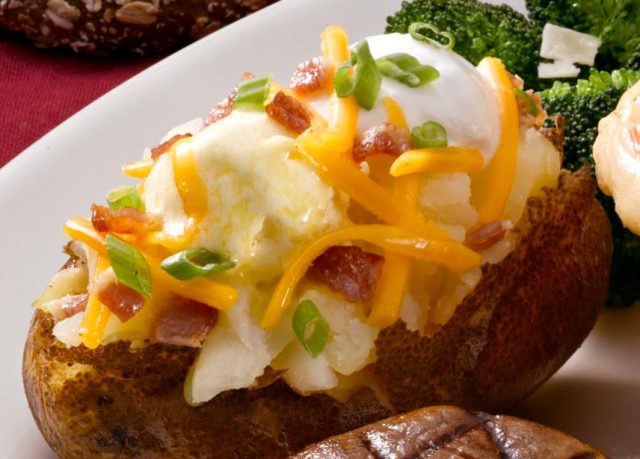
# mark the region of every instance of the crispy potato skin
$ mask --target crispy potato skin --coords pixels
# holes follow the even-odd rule
[[[605,459],[606,455],[563,433],[536,423],[513,417],[500,415],[496,416],[480,412],[471,413],[455,406],[436,406],[405,413],[320,442],[307,448],[291,459],[373,459],[383,457],[414,458],[421,457],[469,457],[491,459],[511,458],[528,459],[540,458],[551,459],[582,458],[587,459]]]
[[[486,267],[479,285],[459,306],[453,318],[430,339],[397,324],[383,331],[377,342],[378,359],[373,366],[395,410],[402,412],[433,404],[454,403],[469,409],[493,410],[506,409],[526,397],[559,368],[584,339],[595,322],[606,295],[612,248],[609,220],[593,198],[595,185],[587,170],[572,174],[562,173],[558,189],[550,192],[546,198],[529,201],[531,227],[515,251],[499,264]],[[36,311],[25,347],[23,373],[26,394],[37,424],[52,448],[61,458],[160,457],[284,457],[306,445],[387,417],[390,413],[368,388],[360,390],[344,405],[325,395],[299,396],[280,381],[260,389],[228,391],[196,409],[187,405],[183,397],[183,382],[197,351],[154,343],[132,350],[125,342],[113,343],[93,351],[83,348],[66,348],[52,338],[53,319]]]

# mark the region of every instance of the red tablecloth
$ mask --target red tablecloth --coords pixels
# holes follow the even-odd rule
[[[149,58],[105,59],[83,57],[67,52],[37,49],[0,34],[0,167],[10,160],[35,141],[70,116],[98,97],[148,66],[157,60]]]

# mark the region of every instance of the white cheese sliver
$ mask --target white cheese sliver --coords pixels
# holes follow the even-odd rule
[[[547,59],[552,59],[593,66],[598,49],[601,43],[598,37],[566,28],[547,23],[543,30],[543,36],[540,53],[540,56]]]
[[[579,75],[580,69],[569,61],[556,60],[554,63],[540,63],[538,67],[538,78],[548,79],[563,78],[576,77]]]

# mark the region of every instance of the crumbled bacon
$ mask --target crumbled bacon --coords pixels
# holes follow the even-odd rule
[[[173,136],[166,141],[151,149],[151,158],[156,161],[161,155],[169,151],[173,144],[179,140],[186,138],[191,137],[191,134],[187,133],[185,134],[178,134]]]
[[[232,112],[235,101],[237,95],[237,91],[235,88],[228,97],[214,106],[210,112],[207,118],[206,123],[207,126],[216,122],[228,116]]]
[[[369,157],[374,155],[383,154],[389,155],[397,157],[412,147],[410,138],[410,134],[407,129],[398,127],[389,123],[383,123],[382,125],[376,126],[369,129],[358,135],[354,141],[353,158],[357,163],[364,161]]]
[[[124,207],[118,210],[112,210],[106,207],[94,204],[92,207],[92,224],[95,230],[99,232],[112,232],[126,234],[139,234],[159,230],[162,226],[162,221],[160,217],[154,214],[146,213],[130,207]]]
[[[71,317],[82,311],[86,309],[88,298],[88,294],[84,294],[70,295],[63,297],[60,307],[61,314],[63,318]]]
[[[533,90],[529,90],[525,92],[529,96],[529,100],[522,97],[516,97],[516,99],[519,115],[519,125],[527,128],[534,127],[541,127],[546,119],[547,115],[542,106],[541,98]],[[533,103],[537,114],[534,116],[529,112],[531,108],[531,103]]]
[[[467,236],[465,243],[470,249],[477,251],[483,251],[493,246],[504,238],[509,227],[508,222],[497,221],[485,225],[477,229]]]
[[[316,92],[323,88],[328,84],[330,75],[329,69],[321,57],[316,57],[299,64],[296,69],[290,81],[290,88],[300,94],[311,94]]]
[[[212,124],[228,116],[232,112],[237,94],[237,88],[235,88],[230,94],[227,98],[215,105],[210,112],[207,118],[205,125],[207,126]],[[244,72],[241,77],[241,81],[245,81],[250,79],[254,77],[253,73],[248,72]]]
[[[181,298],[176,300],[174,305],[170,308],[161,313],[156,322],[153,334],[154,338],[157,342],[182,346],[197,347],[201,346],[210,329],[214,326],[217,320],[217,310],[198,302]]]
[[[334,291],[344,294],[349,301],[367,301],[373,299],[377,282],[381,272],[384,261],[384,257],[371,253],[366,252],[357,247],[347,246],[335,246],[328,249],[314,261],[306,274],[312,279],[324,283]]]
[[[115,281],[113,281],[102,287],[98,293],[98,300],[105,305],[123,323],[131,319],[141,309],[144,304],[145,300],[141,294],[127,286]]]
[[[271,102],[264,108],[268,115],[287,129],[299,135],[311,126],[311,115],[303,103],[291,96],[287,95],[280,91],[275,96]]]
[[[543,127],[539,129],[540,134],[549,140],[560,154],[562,160],[563,151],[565,124],[564,117],[555,114],[552,118],[556,127]]]

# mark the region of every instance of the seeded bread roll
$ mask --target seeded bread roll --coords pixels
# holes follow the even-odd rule
[[[78,52],[100,55],[131,53],[143,55],[154,54],[165,51],[198,39],[234,21],[277,1],[275,0],[0,0],[0,28],[23,34],[39,47],[69,47]]]

